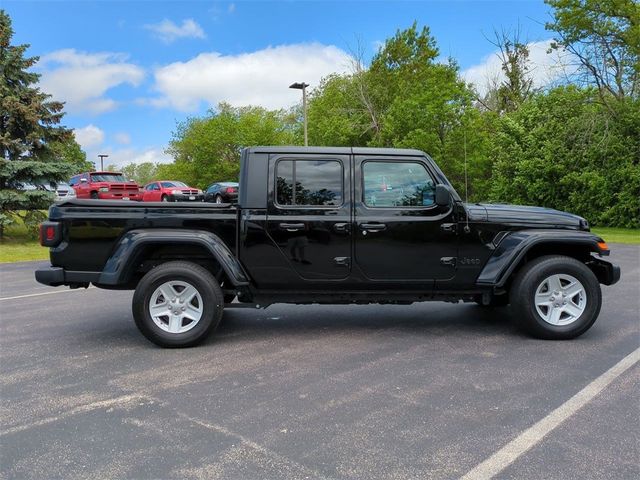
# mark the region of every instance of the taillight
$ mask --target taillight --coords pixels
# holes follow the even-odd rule
[[[58,245],[61,241],[61,227],[60,223],[56,222],[48,222],[43,222],[40,226],[39,235],[40,245],[48,247],[54,247]]]
[[[236,192],[237,189],[234,187],[227,187],[226,192],[228,193],[232,193]]]

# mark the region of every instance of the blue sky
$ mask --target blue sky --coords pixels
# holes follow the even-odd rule
[[[382,41],[413,22],[429,26],[438,43],[442,55],[455,57],[467,78],[481,89],[486,77],[498,68],[494,54],[495,47],[486,39],[495,29],[520,27],[523,36],[536,47],[531,57],[540,64],[537,81],[542,84],[550,79],[547,59],[543,58],[550,35],[542,26],[549,17],[549,8],[540,0],[484,1],[342,1],[260,1],[127,2],[123,1],[80,2],[60,1],[39,2],[3,0],[2,6],[11,16],[15,32],[13,43],[30,43],[29,54],[42,57],[36,69],[42,73],[42,89],[67,103],[66,125],[76,130],[76,136],[93,161],[98,153],[109,153],[109,162],[121,165],[134,161],[169,161],[164,150],[178,121],[201,114],[222,100],[238,105],[259,104],[269,108],[287,107],[299,101],[299,92],[286,88],[291,82],[305,80],[315,86],[323,74],[348,70],[348,53],[360,43],[368,60]]]

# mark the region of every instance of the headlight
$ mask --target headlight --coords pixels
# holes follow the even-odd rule
[[[70,189],[67,193],[67,196],[76,196],[76,193],[74,189]]]
[[[109,190],[109,188],[107,187],[100,187],[99,190],[101,192],[108,192]]]
[[[586,231],[590,231],[590,228],[587,220],[583,218],[581,218],[580,221],[580,226],[581,230]]]
[[[180,190],[173,190],[170,192],[174,195],[181,195],[182,193],[182,191]]]

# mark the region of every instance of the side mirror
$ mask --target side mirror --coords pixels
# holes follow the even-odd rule
[[[87,178],[84,178],[84,177],[80,179],[80,182],[83,183],[87,183],[88,179],[87,181]]]
[[[441,184],[437,184],[435,192],[435,203],[440,206],[448,206],[451,201],[451,194],[447,186]]]

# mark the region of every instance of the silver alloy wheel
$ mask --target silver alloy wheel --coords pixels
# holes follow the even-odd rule
[[[152,295],[149,302],[149,312],[152,319],[155,324],[164,331],[176,334],[184,333],[192,329],[198,324],[202,317],[203,311],[203,303],[201,295],[196,288],[187,282],[174,280],[166,282],[159,286]]]
[[[536,290],[535,295],[535,307],[537,312],[544,321],[552,325],[559,326],[563,326],[568,325],[578,320],[586,308],[587,304],[587,296],[586,291],[581,282],[571,275],[565,274],[554,274],[542,281]]]
[[[219,204],[223,203],[222,201],[222,197],[218,195],[217,195],[215,199],[215,203]]]

